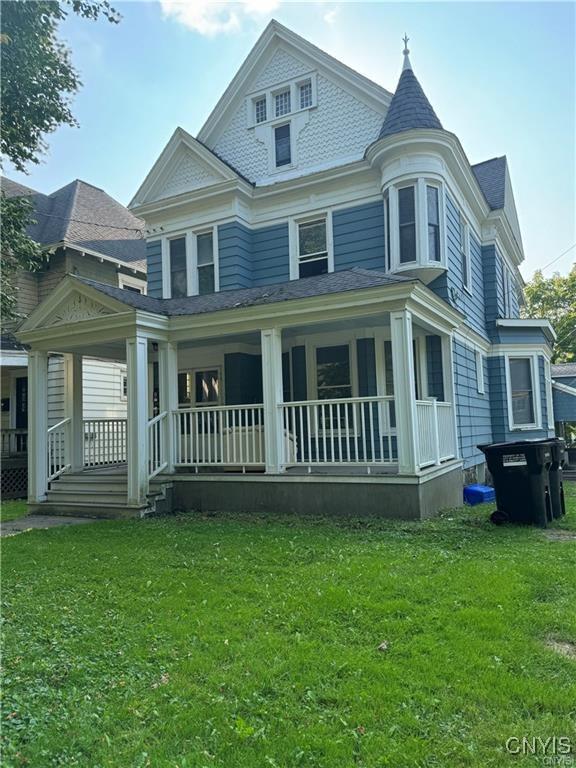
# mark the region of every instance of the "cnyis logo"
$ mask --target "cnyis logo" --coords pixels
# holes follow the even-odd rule
[[[506,752],[510,754],[527,756],[530,755],[538,757],[544,765],[557,766],[561,765],[568,766],[576,765],[574,758],[574,746],[569,736],[530,737],[526,736],[518,737],[513,736],[507,739],[505,744]]]

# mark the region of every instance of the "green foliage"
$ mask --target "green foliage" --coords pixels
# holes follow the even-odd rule
[[[503,746],[508,737],[574,734],[575,661],[551,648],[576,641],[576,585],[572,574],[576,540],[524,527],[494,527],[486,521],[492,505],[451,511],[439,519],[420,523],[247,514],[186,515],[137,521],[111,522],[25,533],[6,539],[3,546],[4,698],[2,731],[5,766],[209,768],[490,768],[534,766],[535,756],[507,756]],[[554,527],[575,530],[576,498],[573,484],[566,484],[569,514]]]
[[[2,226],[2,236],[0,241],[1,253],[0,315],[4,321],[16,317],[16,308],[17,296],[15,284],[15,277],[19,271],[34,271],[38,269],[44,260],[41,246],[26,235],[26,226],[31,222],[32,205],[27,198],[8,198],[1,194],[0,199],[0,218]]]
[[[523,312],[523,316],[529,318],[544,318],[550,321],[557,335],[557,340],[554,353],[554,362],[576,362],[576,263],[565,278],[556,272],[551,278],[545,278],[540,270],[535,273],[531,282],[526,285],[525,292],[526,303]]]

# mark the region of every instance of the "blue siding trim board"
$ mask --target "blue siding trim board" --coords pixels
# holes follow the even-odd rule
[[[220,290],[228,290],[251,287],[252,283],[252,264],[251,260],[252,242],[252,231],[239,222],[231,222],[218,227],[219,269]]]
[[[384,213],[382,200],[334,212],[332,216],[333,230],[334,260],[334,271],[346,270],[356,267],[367,269],[385,270],[385,250]]]
[[[484,395],[477,392],[476,358],[474,350],[455,340],[453,346],[454,375],[457,421],[460,451],[465,468],[484,462],[484,455],[477,449],[477,445],[492,442],[493,436],[489,372],[484,365]]]
[[[153,241],[148,241],[146,245],[147,277],[147,291],[148,295],[154,298],[162,298],[162,252],[160,239]]]
[[[290,279],[289,264],[289,237],[288,222],[252,231],[252,266],[253,286],[257,286],[285,282]]]

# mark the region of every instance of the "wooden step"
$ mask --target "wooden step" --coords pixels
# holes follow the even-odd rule
[[[150,511],[149,506],[139,507],[134,507],[125,505],[109,505],[101,501],[98,503],[64,503],[52,504],[47,501],[39,504],[29,505],[29,513],[38,514],[60,516],[73,516],[88,517],[98,519],[119,519],[140,518],[146,516]]]
[[[64,503],[81,503],[108,504],[120,506],[127,504],[127,492],[122,492],[110,493],[108,490],[104,491],[100,489],[73,490],[56,488],[47,492],[47,499],[49,503],[57,504]]]

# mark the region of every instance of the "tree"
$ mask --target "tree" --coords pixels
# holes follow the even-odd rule
[[[523,310],[523,316],[529,318],[544,318],[550,321],[557,335],[557,339],[554,352],[554,362],[576,362],[576,263],[568,274],[564,277],[557,273],[549,278],[545,278],[540,270],[535,273],[533,279],[525,286],[525,295],[526,303]]]
[[[54,0],[13,0],[2,4],[2,32],[0,36],[0,102],[2,106],[0,140],[0,153],[12,163],[17,170],[26,172],[28,163],[39,163],[42,153],[46,150],[45,135],[62,125],[76,126],[77,122],[70,109],[71,98],[82,84],[71,62],[70,52],[57,36],[59,24],[67,15],[66,5],[75,13],[87,19],[96,20],[102,15],[112,23],[118,23],[120,17],[107,0],[65,0],[61,3]],[[14,279],[19,270],[35,270],[42,262],[40,247],[24,233],[31,220],[32,207],[28,199],[0,196],[2,271],[2,286],[0,296],[0,310],[4,318],[14,317],[16,303]]]

